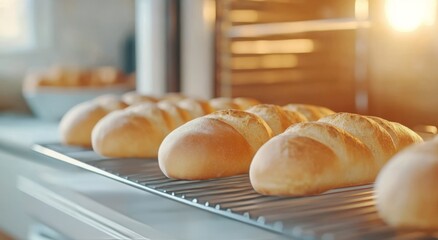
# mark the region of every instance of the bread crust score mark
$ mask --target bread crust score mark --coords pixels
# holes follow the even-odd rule
[[[414,132],[398,125],[382,119],[374,122],[373,118],[349,113],[337,113],[325,117],[315,122],[299,123],[291,127],[281,134],[271,139],[259,149],[252,162],[250,169],[250,179],[255,190],[263,194],[272,195],[301,196],[316,194],[335,188],[364,184],[373,182],[382,166],[398,151],[408,145],[422,141],[420,137]],[[388,128],[395,129],[391,136],[380,121],[384,121]],[[319,166],[319,172],[315,171],[315,166]],[[394,143],[398,143],[397,147]]]

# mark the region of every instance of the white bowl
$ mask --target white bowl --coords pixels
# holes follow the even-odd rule
[[[55,121],[60,120],[65,113],[74,106],[78,104],[95,98],[102,95],[109,94],[119,95],[135,89],[131,86],[119,85],[118,86],[102,87],[80,87],[76,88],[48,87],[43,87],[31,89],[23,88],[23,96],[34,114],[39,118],[46,120]]]

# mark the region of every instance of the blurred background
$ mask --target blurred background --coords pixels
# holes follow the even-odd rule
[[[92,0],[65,1],[41,0],[0,0],[0,110],[7,111],[27,111],[27,106],[22,96],[22,85],[26,75],[33,72],[42,71],[47,71],[51,68],[58,67],[65,67],[79,69],[86,69],[103,66],[111,66],[133,72],[133,64],[126,58],[135,58],[126,55],[130,50],[135,34],[135,2],[131,0],[110,0],[106,1]]]
[[[438,120],[438,113],[433,107],[438,101],[436,93],[438,89],[437,72],[434,66],[437,60],[437,41],[436,22],[437,2],[433,0],[410,1],[404,0],[371,1],[366,0],[346,1],[339,0],[317,1],[290,1],[286,0],[262,1],[233,0],[226,3],[221,1],[218,22],[222,27],[217,32],[217,94],[250,95],[259,98],[264,101],[282,104],[293,101],[310,103],[328,106],[336,111],[348,111],[380,116],[412,126],[418,124],[436,124]]]
[[[192,97],[208,99],[215,97],[253,97],[263,102],[276,104],[299,103],[322,105],[334,110],[373,115],[400,122],[416,130],[436,133],[438,118],[438,67],[437,0],[73,0],[0,0],[0,125],[6,144],[14,137],[27,144],[26,134],[37,132],[42,138],[31,140],[38,143],[47,135],[56,136],[57,122],[64,112],[77,103],[104,93],[118,93],[135,90],[142,93],[160,96],[167,92],[179,92]],[[27,174],[37,172],[36,167],[8,154],[0,156],[0,205],[0,227],[17,239],[27,239],[31,220],[22,208],[15,178],[25,170]],[[16,155],[25,151],[10,149]],[[4,122],[17,124],[12,128]],[[0,239],[6,238],[0,230]],[[16,133],[22,128],[22,135]]]
[[[43,71],[50,72],[55,67],[87,69],[110,66],[129,74],[135,72],[137,60],[137,88],[140,92],[159,94],[169,91],[181,91],[192,96],[206,98],[218,96],[245,96],[254,97],[268,103],[282,104],[297,102],[323,105],[338,111],[356,112],[380,116],[412,126],[420,124],[438,124],[438,111],[433,107],[438,101],[436,94],[438,86],[435,64],[438,56],[436,22],[437,0],[355,0],[309,0],[223,0],[153,1],[113,0],[103,1],[0,0],[0,110],[5,111],[29,111],[22,95],[23,82],[28,72]]]

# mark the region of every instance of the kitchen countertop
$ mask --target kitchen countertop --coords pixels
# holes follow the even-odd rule
[[[0,116],[0,141],[2,144],[6,144],[17,147],[26,148],[30,148],[34,143],[49,142],[59,142],[58,127],[58,122],[49,122],[38,119],[30,115],[13,113],[2,113]]]
[[[174,201],[129,186],[85,170],[40,155],[29,150],[34,143],[51,143],[59,141],[56,122],[45,122],[26,115],[14,114],[0,114],[0,152],[9,151],[16,155],[22,155],[20,169],[29,168],[25,171],[17,173],[17,181],[12,183],[25,195],[19,195],[25,199],[23,209],[34,218],[44,218],[44,222],[67,235],[72,235],[76,238],[99,238],[98,232],[77,230],[74,223],[67,227],[55,212],[48,214],[56,208],[58,212],[62,211],[77,221],[94,222],[93,226],[107,233],[109,237],[128,236],[127,238],[152,239],[287,239],[274,233]],[[0,226],[4,225],[0,216]],[[85,216],[75,217],[79,214]]]

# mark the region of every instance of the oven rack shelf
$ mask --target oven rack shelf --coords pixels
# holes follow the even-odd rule
[[[88,149],[73,147],[66,147],[59,144],[43,144],[33,146],[33,150],[42,154],[143,190],[226,217],[297,239],[321,239],[325,240],[336,239],[432,239],[427,233],[417,231],[397,230],[386,225],[378,216],[374,204],[374,199],[372,185],[368,185],[338,189],[314,196],[306,197],[280,197],[264,196],[257,193],[252,188],[247,175],[243,175],[203,181],[187,181],[168,179],[160,170],[156,159],[119,159],[105,158]]]

